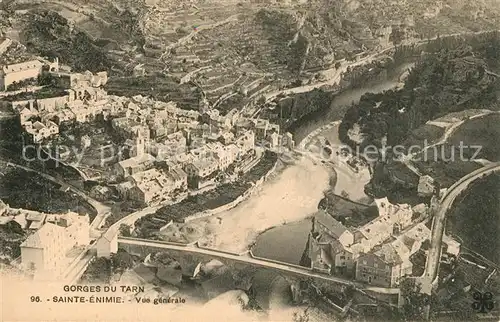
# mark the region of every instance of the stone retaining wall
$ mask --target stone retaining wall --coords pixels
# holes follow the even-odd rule
[[[277,264],[284,265],[291,267],[293,267],[306,270],[313,272],[313,270],[309,267],[293,264],[286,262],[275,260],[263,257],[255,256],[250,248],[249,253],[252,258],[268,262]]]
[[[235,207],[240,203],[245,200],[250,196],[251,196],[253,192],[265,182],[272,173],[276,170],[277,162],[275,162],[274,166],[269,170],[267,174],[257,181],[244,193],[233,201],[229,203],[214,209],[208,210],[189,216],[185,217],[183,220],[184,223],[197,219],[209,217],[231,209]]]

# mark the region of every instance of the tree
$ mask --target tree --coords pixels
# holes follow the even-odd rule
[[[91,262],[82,276],[82,280],[94,283],[96,282],[107,283],[109,282],[111,275],[111,262],[109,259],[102,257],[95,259]]]
[[[134,260],[131,255],[127,252],[121,249],[119,249],[117,253],[112,256],[112,260],[113,266],[116,270],[117,268],[122,269],[128,269],[133,267],[135,263],[134,264]]]
[[[413,278],[406,278],[401,281],[400,288],[401,296],[403,297],[404,303],[402,307],[402,312],[405,318],[405,319],[418,320],[422,320],[424,312],[424,308],[429,304],[429,299],[427,295],[420,293],[421,285],[416,283],[416,280]]]
[[[13,220],[11,220],[4,226],[6,231],[17,234],[24,235],[24,231],[19,223]]]
[[[119,234],[122,236],[126,237],[130,237],[131,235],[131,226],[126,224],[121,224],[119,230]]]

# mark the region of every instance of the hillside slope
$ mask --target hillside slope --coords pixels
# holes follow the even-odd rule
[[[30,50],[43,53],[47,52],[46,47],[55,47],[55,53],[59,53],[64,57],[68,55],[61,46],[66,42],[51,42],[50,37],[42,37],[38,34],[30,35],[29,31],[34,32],[30,21],[34,21],[32,10],[49,10],[58,12],[78,34],[69,43],[81,41],[78,32],[84,32],[114,63],[102,63],[109,67],[119,61],[137,63],[135,56],[142,51],[142,47],[146,42],[159,43],[163,46],[176,43],[195,28],[211,26],[220,39],[230,39],[247,38],[246,34],[236,33],[242,24],[247,24],[246,31],[255,34],[248,39],[254,41],[254,51],[271,52],[271,58],[278,60],[278,68],[290,70],[295,73],[305,70],[328,66],[336,60],[344,58],[351,59],[357,53],[367,50],[373,51],[394,44],[398,44],[424,37],[481,30],[496,29],[500,24],[500,5],[494,0],[469,1],[449,0],[436,2],[430,0],[416,1],[402,0],[398,1],[376,0],[314,0],[297,4],[263,4],[259,1],[185,1],[85,0],[4,0],[0,5],[0,16],[8,19],[0,19],[0,33],[8,32],[11,24],[14,29],[19,29],[32,45]],[[216,24],[232,16],[243,16],[247,16],[231,27]],[[75,67],[86,68],[80,64],[94,64],[89,60],[75,59]],[[240,42],[228,43],[228,50],[237,51]],[[270,60],[268,56],[253,55],[253,59]],[[46,45],[38,44],[32,39],[43,41]]]

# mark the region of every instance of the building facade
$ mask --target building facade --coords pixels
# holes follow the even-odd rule
[[[17,82],[20,82],[29,79],[36,79],[40,74],[42,70],[43,65],[44,64],[37,60],[34,60],[21,63],[3,66],[0,70],[0,90],[7,90],[8,86],[9,86]]]

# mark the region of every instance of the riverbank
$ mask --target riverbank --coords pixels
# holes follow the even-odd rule
[[[310,218],[306,217],[300,220],[278,225],[268,229],[261,233],[256,239],[255,245],[252,248],[252,252],[260,257],[278,260],[298,265],[302,257],[306,244],[309,232],[311,228],[311,222]],[[338,195],[347,194],[348,198],[354,201],[369,204],[373,200],[364,194],[364,186],[370,179],[369,171],[365,169],[356,174],[346,163],[336,162],[324,162],[326,163],[311,161],[321,167],[328,173],[328,183],[324,191],[332,192]],[[320,138],[321,136],[330,142],[330,146],[334,147],[334,153],[341,144],[338,135],[338,127],[341,121],[334,121],[316,129],[304,138],[298,145],[299,150],[307,151],[316,156],[321,147]],[[322,195],[320,199],[324,199]]]
[[[305,157],[297,157],[294,164],[285,167],[280,161],[275,172],[260,188],[255,190],[250,198],[244,201],[234,208],[220,213],[216,216],[194,220],[184,224],[174,223],[162,232],[162,236],[167,240],[176,241],[180,240],[189,242],[198,240],[200,245],[227,251],[238,252],[246,251],[255,241],[260,234],[269,228],[304,219],[314,214],[325,190],[329,188],[329,171],[324,167]]]
[[[370,175],[367,169],[357,173],[343,163],[332,163],[324,164],[312,160],[306,156],[298,157],[289,157],[292,162],[287,166],[280,164],[272,178],[246,200],[234,208],[210,217],[197,219],[185,224],[174,223],[162,232],[162,237],[168,241],[189,242],[199,241],[200,245],[223,250],[238,252],[246,251],[250,246],[258,243],[260,234],[264,232],[271,234],[273,230],[290,223],[302,222],[307,226],[311,216],[316,212],[318,203],[324,196],[325,191],[330,190],[337,194],[347,193],[351,200],[364,203],[370,203],[371,199],[364,194],[364,185],[370,181]],[[344,110],[352,101],[356,101],[365,93],[371,91],[381,91],[395,87],[399,83],[395,81],[379,84],[375,87],[347,91],[337,96],[327,112],[328,116],[337,115],[334,119],[322,118],[314,124],[308,124],[309,134],[299,138],[299,147],[309,148],[319,136],[325,137],[331,145],[342,146],[338,136],[338,127],[341,116],[338,110]],[[282,252],[283,238],[273,233],[276,238],[272,237],[273,243],[264,247],[268,247],[271,253],[277,254]],[[335,185],[330,184],[332,173],[335,173]],[[305,244],[305,239],[299,238],[301,244]],[[289,257],[294,261],[295,255]]]
[[[157,235],[159,231],[162,231],[164,226],[173,221],[179,223],[183,223],[213,215],[223,211],[234,207],[249,196],[253,190],[260,186],[275,169],[278,157],[274,152],[266,151],[259,161],[251,170],[244,174],[236,181],[225,183],[218,186],[213,189],[194,195],[190,195],[178,203],[166,205],[153,214],[150,214],[137,220],[134,225],[137,236],[143,238],[150,238]],[[186,242],[186,240],[174,240],[180,242]],[[171,236],[170,238],[176,239],[176,236]]]
[[[330,191],[338,195],[344,196],[353,201],[368,204],[373,200],[364,193],[364,186],[370,181],[371,177],[368,168],[360,168],[357,173],[341,158],[336,157],[337,152],[344,146],[339,138],[338,132],[340,121],[334,121],[330,123],[322,126],[304,138],[301,142],[299,147],[314,154],[319,154],[324,146],[323,140],[327,141],[332,151],[332,157],[323,164],[326,166],[332,168],[336,175],[336,183],[330,187]]]

